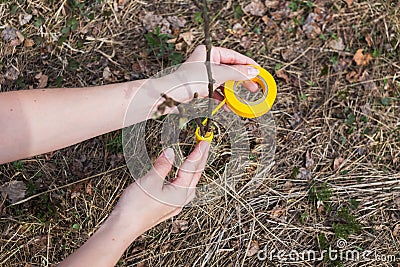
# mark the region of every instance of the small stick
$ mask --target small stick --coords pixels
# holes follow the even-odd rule
[[[208,80],[209,104],[208,102],[208,119],[204,130],[205,130],[206,133],[210,131],[210,125],[212,120],[211,117],[212,110],[213,88],[214,81],[213,79],[211,69],[211,50],[212,48],[210,32],[210,24],[208,15],[208,11],[207,0],[203,0],[203,12],[202,12],[204,24],[205,45],[206,47],[206,62],[205,62],[207,70]]]
[[[199,128],[200,128],[200,132],[201,136],[205,137],[203,136],[205,136],[204,126],[201,121],[200,118],[195,118],[195,121]],[[197,99],[198,97],[198,92],[195,92],[194,95],[194,99]]]

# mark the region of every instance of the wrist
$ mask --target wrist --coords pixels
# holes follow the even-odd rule
[[[126,245],[126,247],[130,245],[133,241],[145,232],[140,224],[135,224],[123,214],[117,210],[114,210],[103,224],[99,230],[99,231],[103,231],[111,233],[115,236],[115,239],[120,241],[121,243]]]

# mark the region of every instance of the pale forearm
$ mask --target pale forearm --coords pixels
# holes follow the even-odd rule
[[[121,218],[118,214],[112,213],[96,233],[82,246],[61,263],[59,266],[66,266],[70,267],[81,266],[99,266],[97,267],[115,266],[121,256],[126,249],[138,236],[144,232],[139,229],[137,229],[125,219]]]
[[[144,81],[127,82],[129,83],[86,88],[41,89],[0,93],[0,164],[6,162],[56,150],[123,127],[125,113],[130,102]],[[137,107],[145,111],[137,114],[131,124],[147,119],[145,114],[149,113],[154,102],[149,98],[143,99]]]

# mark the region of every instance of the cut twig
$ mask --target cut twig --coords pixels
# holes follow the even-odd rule
[[[210,24],[208,15],[208,11],[207,0],[203,0],[203,12],[202,12],[204,24],[204,29],[206,52],[206,63],[205,61],[207,71],[208,79],[208,90],[209,94],[208,113],[208,119],[205,128],[205,133],[209,132],[212,119],[211,120],[212,109],[213,87],[214,81],[212,75],[210,61],[211,63],[211,50],[212,48],[210,30]]]

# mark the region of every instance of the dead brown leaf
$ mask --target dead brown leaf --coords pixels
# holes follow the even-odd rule
[[[92,188],[92,184],[90,180],[89,182],[86,186],[85,191],[85,193],[91,196],[93,195]]]
[[[268,8],[273,9],[279,8],[278,7],[280,3],[280,1],[276,0],[266,0],[265,2],[265,6]]]
[[[242,37],[246,32],[245,30],[240,23],[235,23],[232,28],[232,34],[233,34],[237,36]]]
[[[307,36],[308,38],[313,39],[317,38],[322,32],[320,27],[316,21],[315,21],[318,16],[318,15],[314,13],[310,13],[308,16],[302,29]]]
[[[31,47],[35,44],[33,40],[31,39],[25,39],[24,42],[24,46],[27,47]]]
[[[277,205],[273,209],[269,211],[271,217],[277,219],[283,217],[286,213],[286,208],[281,207]]]
[[[0,192],[3,198],[9,197],[8,198],[12,204],[17,202],[25,198],[26,186],[24,182],[22,181],[11,181],[0,186]]]
[[[293,183],[290,181],[286,181],[283,185],[282,187],[283,191],[288,192],[292,190],[293,188]]]
[[[2,32],[1,34],[3,41],[7,43],[11,46],[17,46],[24,42],[25,39],[21,32],[11,27],[6,27]]]
[[[250,244],[249,250],[247,251],[246,255],[247,257],[251,257],[257,254],[259,250],[259,245],[258,241],[254,240],[252,240]]]
[[[323,201],[318,200],[317,203],[317,210],[319,214],[320,214],[324,213],[325,209],[325,205],[324,205]]]
[[[338,169],[342,168],[346,161],[344,158],[340,157],[339,157],[334,160],[334,164],[333,166],[334,170],[338,170]]]
[[[395,203],[399,210],[400,208],[400,197],[399,197],[397,198],[396,198],[394,202],[395,202]]]
[[[13,81],[17,80],[20,74],[19,70],[13,67],[10,67],[7,71],[5,75],[4,76],[5,79]]]
[[[185,43],[189,46],[192,45],[192,41],[194,40],[194,35],[191,31],[187,31],[189,32],[181,33],[180,35],[183,39]]]
[[[240,41],[240,47],[241,45],[244,49],[248,49],[250,46],[252,42],[252,39],[247,36],[243,36]]]
[[[363,54],[363,49],[361,48],[362,49],[358,49],[353,58],[357,65],[359,66],[363,66],[367,65],[372,58],[373,58],[371,54],[367,53],[368,54]]]
[[[357,72],[356,71],[352,71],[348,73],[347,72],[346,79],[348,82],[352,83],[358,80],[358,76],[359,76]]]
[[[351,7],[353,3],[354,0],[345,0],[346,3],[348,7]]]
[[[147,12],[143,18],[142,17],[142,22],[146,30],[153,31],[156,27],[160,25],[160,24],[163,19],[163,17],[159,15],[154,14],[154,12]]]
[[[21,26],[26,25],[24,24],[30,23],[28,22],[32,19],[32,15],[30,14],[20,14],[19,17],[19,22]]]
[[[397,224],[394,228],[393,232],[393,236],[398,237],[400,236],[400,224]]]
[[[243,8],[244,13],[248,13],[254,16],[262,16],[265,14],[266,10],[264,5],[261,0],[252,0],[248,5]]]
[[[44,74],[41,72],[39,73],[35,76],[36,81],[37,80],[38,80],[38,84],[37,88],[43,88],[47,87],[48,80],[48,76]]]
[[[373,80],[371,76],[368,71],[365,70],[359,78],[359,81],[363,83],[362,84],[365,90],[368,91],[372,91],[378,88],[377,87],[376,83]]]
[[[171,230],[172,231],[170,232],[174,234],[179,233],[188,229],[189,228],[188,223],[188,221],[184,220],[175,220],[172,224]]]
[[[180,42],[175,44],[175,49],[178,51],[182,51],[184,42]]]
[[[374,43],[372,38],[370,34],[369,33],[365,35],[365,39],[369,47],[372,47]]]
[[[314,161],[311,153],[307,150],[306,155],[306,168],[308,169],[312,169],[310,168],[314,165]]]
[[[167,19],[169,21],[173,28],[178,29],[183,28],[186,24],[186,20],[184,18],[180,18],[176,16],[168,16]]]
[[[296,176],[297,179],[308,180],[306,181],[310,182],[312,178],[311,172],[305,168],[301,167],[299,170],[299,172]]]
[[[286,82],[287,83],[291,82],[290,81],[290,79],[283,69],[280,69],[276,71],[277,78],[278,77],[284,79]]]
[[[109,67],[105,67],[103,71],[103,77],[104,81],[110,81],[114,80],[112,78],[112,72],[111,72]]]
[[[335,50],[342,51],[345,49],[345,45],[343,43],[343,39],[339,37],[335,40],[333,40],[329,42],[329,46],[333,49]]]

